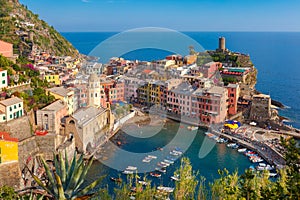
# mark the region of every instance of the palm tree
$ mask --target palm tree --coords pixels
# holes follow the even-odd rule
[[[82,154],[78,160],[76,157],[76,151],[70,164],[68,160],[67,154],[65,151],[65,157],[64,159],[61,153],[54,155],[54,164],[55,170],[50,168],[43,158],[41,158],[46,173],[47,181],[48,182],[44,183],[36,176],[31,172],[31,174],[36,183],[41,187],[49,194],[54,198],[60,200],[71,200],[76,199],[82,197],[86,195],[102,181],[103,177],[99,178],[90,184],[82,188],[82,184],[83,184],[88,171],[93,163],[93,157],[91,156],[87,162],[85,162]]]

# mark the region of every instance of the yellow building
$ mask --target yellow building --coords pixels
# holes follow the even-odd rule
[[[60,85],[61,83],[60,79],[58,74],[54,74],[56,75],[45,75],[44,79],[51,83],[54,83],[56,85]]]
[[[4,163],[17,162],[18,162],[18,139],[10,137],[9,133],[4,132],[0,132],[0,164]]]
[[[63,101],[67,104],[68,108],[68,114],[71,115],[74,113],[74,91],[68,89],[63,87],[56,87],[48,89],[49,93],[55,97],[55,99],[59,99]]]

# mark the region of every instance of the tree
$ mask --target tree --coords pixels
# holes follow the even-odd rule
[[[74,152],[74,156],[70,164],[68,160],[67,153],[65,153],[65,157],[64,159],[61,153],[54,155],[54,162],[55,170],[51,169],[50,168],[43,158],[41,158],[44,167],[46,172],[47,181],[45,185],[39,178],[32,173],[31,174],[37,184],[41,187],[49,194],[54,198],[60,200],[71,200],[85,196],[102,181],[103,177],[98,178],[98,179],[86,186],[82,188],[87,173],[91,166],[93,162],[93,157],[90,157],[86,163],[83,159],[83,155],[82,154],[78,160],[76,157],[76,152]]]
[[[176,187],[174,193],[175,199],[180,200],[191,199],[195,199],[196,189],[198,182],[196,178],[196,176],[192,169],[192,166],[189,159],[187,158],[182,158],[180,168],[173,174],[175,175],[179,175],[180,179],[180,181],[176,182]]]

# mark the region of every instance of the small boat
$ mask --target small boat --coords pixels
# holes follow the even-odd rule
[[[110,177],[110,179],[111,181],[121,183],[122,181],[122,179],[120,178]]]
[[[158,185],[157,190],[159,190],[165,192],[172,193],[174,190],[175,189],[171,187],[159,186]]]
[[[237,150],[239,151],[237,152],[243,153],[248,150],[246,149],[248,148],[241,148]]]
[[[138,183],[144,186],[146,186],[150,184],[148,182],[139,180]]]
[[[226,147],[232,147],[238,144],[234,143],[230,143],[226,145],[228,146]]]
[[[145,158],[141,161],[147,163],[151,162],[152,159],[146,158]]]
[[[275,177],[279,174],[275,173],[269,173],[269,176],[271,177]]]
[[[164,168],[155,168],[155,170],[162,173],[166,173],[166,169]]]
[[[163,161],[159,162],[162,164],[160,165],[166,166],[170,166],[170,163],[165,162]]]
[[[125,169],[122,173],[127,175],[132,174],[133,174],[133,171],[126,170]]]
[[[161,174],[152,172],[150,172],[150,176],[158,178],[161,177]]]
[[[176,161],[178,159],[176,157],[168,156],[167,155],[166,159],[172,161]]]
[[[137,167],[133,166],[129,166],[125,169],[128,170],[137,170]]]
[[[149,155],[146,157],[153,159],[157,159],[157,156]]]
[[[191,131],[198,130],[198,127],[194,126],[188,126],[187,129]]]
[[[166,159],[164,159],[164,162],[171,164],[175,163],[174,162],[174,161]]]
[[[175,176],[171,176],[170,178],[175,181],[179,181],[180,180],[179,175],[173,175]]]
[[[171,151],[170,154],[174,156],[178,156],[181,155],[173,151]]]

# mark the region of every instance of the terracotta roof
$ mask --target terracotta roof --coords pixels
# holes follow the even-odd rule
[[[152,72],[152,70],[148,69],[146,69],[142,72],[148,74]]]
[[[11,138],[9,134],[10,133],[4,132],[0,132],[0,141],[3,140],[5,141],[18,142],[18,139],[16,138]]]

